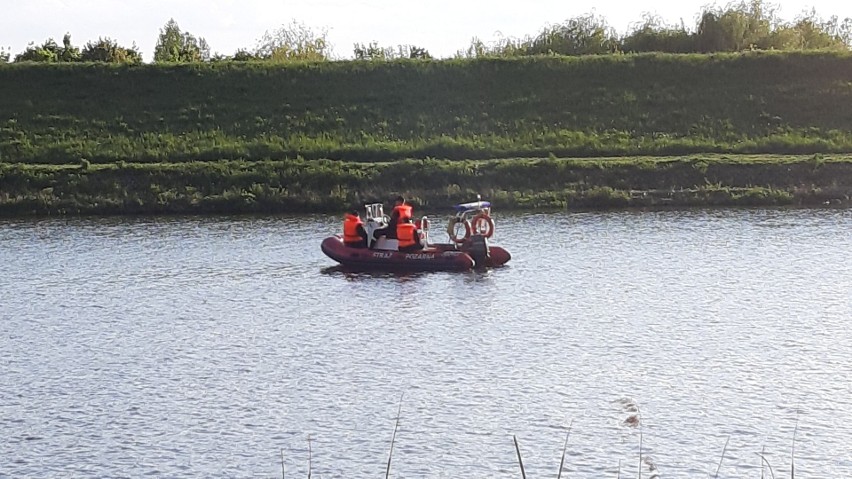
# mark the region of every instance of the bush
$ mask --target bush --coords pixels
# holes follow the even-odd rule
[[[254,53],[255,57],[269,61],[278,62],[301,61],[321,61],[328,60],[331,47],[327,39],[327,30],[315,32],[309,27],[294,20],[291,24],[282,26],[276,30],[267,32],[259,39]]]
[[[100,38],[95,42],[89,42],[85,45],[81,54],[81,61],[129,64],[138,64],[142,62],[141,54],[137,49],[135,45],[129,49],[121,46],[115,41],[109,38]]]

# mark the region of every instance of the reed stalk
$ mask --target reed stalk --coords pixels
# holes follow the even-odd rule
[[[772,479],[775,479],[774,471],[773,470],[770,463],[768,461],[765,457],[763,453],[759,453],[758,455],[760,456],[763,462],[768,468]]]
[[[791,448],[791,479],[795,479],[795,463],[794,465],[795,449],[796,438],[799,422],[799,411],[797,410],[796,420]]]
[[[724,459],[727,447],[728,444],[730,439],[730,435],[729,435],[723,448],[722,454],[718,465],[714,476],[714,479],[718,478],[718,476],[722,463]]]
[[[568,430],[566,434],[566,438],[563,446],[557,479],[561,479],[564,463],[567,447],[567,445],[571,430],[573,423],[573,418],[569,424]]]
[[[516,435],[513,435],[513,438],[517,456],[522,477],[522,479],[526,479],[525,469],[523,463],[521,453],[519,447],[518,441]]]
[[[392,456],[395,442],[395,438],[398,428],[401,415],[401,409],[404,393],[403,393],[400,398],[396,420],[392,436],[388,458],[386,472],[386,479],[390,478],[389,477],[391,466]]]
[[[281,448],[280,453],[281,459],[282,479],[285,479],[285,465],[284,450],[285,449]]]
[[[639,456],[638,479],[642,479],[642,465],[643,443],[643,435],[641,415],[641,410],[636,405],[637,412],[638,422],[640,438],[639,439]]]
[[[307,441],[309,449],[308,468],[308,473],[307,475],[308,479],[311,479],[312,471],[312,456],[311,437],[309,433]]]

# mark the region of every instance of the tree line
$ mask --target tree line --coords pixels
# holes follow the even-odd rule
[[[720,7],[705,7],[691,29],[684,24],[670,25],[657,16],[647,15],[626,34],[620,36],[602,17],[592,14],[571,18],[563,22],[545,26],[538,34],[520,38],[502,37],[486,42],[474,37],[468,47],[457,51],[455,56],[464,58],[548,55],[577,55],[650,52],[689,53],[735,52],[749,50],[849,50],[852,46],[852,17],[841,20],[835,16],[825,19],[812,10],[788,22],[778,17],[776,7],[761,0],[751,0]],[[176,21],[171,18],[160,31],[154,51],[154,63],[216,62],[221,61],[259,61],[278,62],[301,61],[323,61],[335,59],[325,29],[317,31],[296,21],[263,34],[254,47],[237,50],[233,55],[212,54],[205,39],[181,30]],[[109,38],[102,38],[88,43],[81,49],[72,45],[70,35],[66,34],[60,47],[52,38],[39,45],[31,43],[25,51],[12,57],[10,52],[0,48],[0,62],[69,62],[86,61],[137,64],[143,61],[137,46],[126,47]],[[413,45],[383,46],[373,42],[353,45],[353,55],[356,60],[432,59],[428,49]]]

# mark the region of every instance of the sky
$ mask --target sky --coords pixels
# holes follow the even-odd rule
[[[423,0],[417,2],[398,0],[149,0],[143,1],[83,0],[0,0],[0,46],[13,55],[24,51],[30,42],[41,43],[52,37],[59,43],[66,32],[71,34],[72,44],[79,47],[100,37],[109,37],[128,47],[135,43],[146,61],[151,61],[158,34],[168,20],[174,18],[183,31],[206,39],[213,53],[230,55],[240,48],[252,49],[265,31],[273,31],[296,20],[317,32],[326,30],[336,58],[352,58],[353,43],[377,42],[380,46],[415,45],[425,48],[435,57],[448,57],[470,45],[471,38],[477,37],[486,42],[502,36],[521,37],[538,33],[544,26],[589,13],[601,16],[620,33],[625,33],[647,13],[657,15],[672,25],[683,22],[691,29],[704,5],[724,6],[727,2],[713,2],[706,0],[659,0],[655,1],[601,0],[586,3],[561,0]],[[768,3],[777,7],[779,17],[790,21],[804,11],[814,9],[823,19],[835,15],[842,19],[852,16],[852,2],[832,0],[782,0]]]

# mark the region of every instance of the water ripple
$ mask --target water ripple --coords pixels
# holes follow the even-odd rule
[[[497,239],[515,255],[508,267],[483,273],[390,275],[345,273],[319,252],[319,240],[340,227],[336,217],[157,218],[9,220],[0,222],[0,396],[0,477],[89,476],[140,476],[279,477],[282,449],[289,476],[306,474],[309,433],[315,474],[324,477],[376,476],[383,472],[400,395],[405,393],[393,464],[395,477],[518,477],[512,435],[518,436],[529,476],[554,474],[569,421],[574,420],[565,471],[579,477],[614,476],[621,461],[623,475],[636,473],[640,427],[646,464],[677,478],[712,474],[727,438],[731,437],[720,476],[756,477],[762,447],[779,475],[789,468],[789,447],[798,420],[796,476],[806,478],[852,476],[847,437],[852,433],[852,382],[848,381],[852,343],[848,320],[852,315],[852,212],[827,210],[718,210],[500,215]]]

